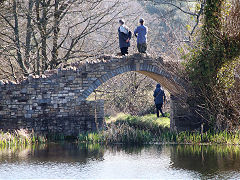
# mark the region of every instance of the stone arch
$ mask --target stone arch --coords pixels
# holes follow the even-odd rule
[[[88,88],[83,91],[82,96],[84,100],[96,89],[104,83],[114,77],[127,72],[137,72],[141,74],[145,75],[159,83],[164,87],[173,95],[178,95],[186,92],[185,91],[185,90],[181,84],[181,80],[176,76],[169,73],[165,70],[160,68],[157,66],[149,64],[139,65],[141,64],[132,64],[130,65],[126,65],[122,66],[110,71],[98,78],[91,84],[90,84]]]

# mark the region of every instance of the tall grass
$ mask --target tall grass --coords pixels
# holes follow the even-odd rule
[[[6,132],[0,131],[0,145],[1,147],[10,146],[17,146],[21,145],[22,146],[29,145],[33,144],[46,142],[46,138],[43,136],[37,136],[33,133],[30,133],[25,130],[21,129],[22,130],[17,130],[13,132]]]
[[[79,142],[97,143],[110,144],[122,143],[123,144],[148,144],[157,141],[157,138],[164,132],[169,132],[170,122],[169,118],[164,118],[158,119],[153,115],[149,115],[141,117],[139,116],[135,116],[120,114],[118,116],[108,119],[107,120],[107,125],[106,129],[98,133],[94,133],[80,134],[78,138]]]
[[[150,143],[153,137],[151,133],[147,131],[133,128],[127,124],[115,125],[113,124],[110,126],[105,130],[98,133],[94,133],[80,134],[78,138],[79,143],[80,142],[87,143],[92,143],[111,144],[115,144],[119,143],[126,144],[139,144]]]
[[[128,144],[138,144],[161,143],[166,143],[189,144],[201,144],[205,143],[212,144],[219,144],[240,145],[240,131],[229,132],[225,131],[221,131],[217,132],[209,131],[202,134],[199,132],[182,132],[176,133],[170,131],[170,118],[161,118],[157,119],[154,115],[148,115],[141,117],[121,114],[113,118],[107,119],[107,125],[106,129],[97,133],[80,134],[78,138],[78,142],[92,143],[96,143],[113,144],[117,143]]]
[[[202,134],[198,132],[183,132],[176,134],[175,133],[177,143],[189,143],[191,144],[204,143],[219,144],[240,145],[240,131],[229,132],[227,131],[221,131],[217,132],[209,131]]]

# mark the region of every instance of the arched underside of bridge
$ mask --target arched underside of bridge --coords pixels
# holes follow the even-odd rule
[[[86,100],[89,95],[100,86],[112,78],[121,74],[128,72],[137,72],[146,76],[154,80],[159,83],[165,88],[169,91],[170,94],[176,96],[181,95],[186,93],[186,92],[181,82],[180,78],[177,77],[167,72],[167,71],[156,66],[148,65],[142,66],[135,64],[131,64],[133,65],[128,65],[121,67],[115,69],[105,74],[98,78],[86,88],[82,94],[82,99]]]
[[[83,132],[96,130],[97,127],[101,127],[104,123],[104,101],[98,101],[90,102],[86,100],[89,95],[102,84],[115,76],[132,71],[138,72],[147,76],[162,84],[171,94],[171,128],[174,130],[187,130],[192,128],[192,121],[188,106],[178,97],[183,97],[186,93],[181,79],[172,73],[167,71],[164,66],[155,59],[150,57],[135,56],[131,56],[127,58],[114,58],[110,57],[96,62],[88,62],[81,64],[74,65],[67,69],[60,69],[47,72],[44,77],[30,77],[21,83],[17,84],[8,83],[4,84],[0,82],[0,129],[5,130],[26,129],[33,130],[38,133],[62,133],[68,135],[77,135]]]
[[[93,82],[84,90],[80,99],[78,100],[85,100],[100,86],[112,78],[121,74],[129,72],[137,72],[141,74],[145,75],[150,78],[161,84],[171,95],[171,104],[170,102],[171,110],[170,114],[171,118],[171,129],[175,131],[181,131],[192,130],[198,128],[199,124],[197,119],[194,119],[186,102],[186,91],[184,87],[184,82],[179,78],[173,74],[169,73],[165,69],[155,65],[147,64],[131,63],[117,68],[108,72],[107,72],[99,77]]]

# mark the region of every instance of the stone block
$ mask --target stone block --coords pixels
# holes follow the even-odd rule
[[[30,114],[25,114],[24,117],[27,118],[27,119],[32,117],[32,115]]]

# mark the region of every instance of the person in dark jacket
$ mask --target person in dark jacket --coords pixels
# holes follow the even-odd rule
[[[162,110],[163,106],[163,103],[165,103],[166,99],[165,93],[163,89],[162,89],[160,84],[157,84],[156,88],[154,92],[154,99],[156,107],[157,113],[157,117],[159,117],[159,110],[164,118],[165,116]]]
[[[118,28],[119,40],[119,45],[121,50],[121,54],[124,56],[128,54],[128,49],[130,46],[130,40],[132,36],[132,34],[128,27],[125,25],[125,21],[123,20],[119,20],[120,27]]]

